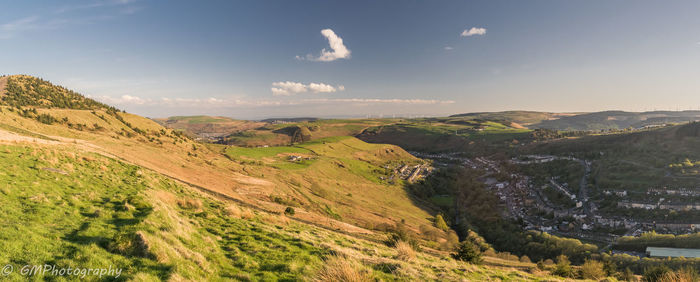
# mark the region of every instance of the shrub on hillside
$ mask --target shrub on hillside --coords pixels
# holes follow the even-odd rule
[[[482,261],[482,254],[479,247],[475,244],[469,240],[464,240],[460,244],[456,250],[456,252],[452,255],[454,259],[472,263],[475,264],[480,264]]]
[[[438,214],[435,218],[435,227],[444,231],[450,230],[442,215]]]
[[[293,216],[295,215],[295,211],[294,208],[290,207],[287,207],[284,212],[285,214],[289,216]]]
[[[660,266],[656,266],[645,269],[643,276],[643,280],[649,282],[654,282],[661,281],[660,279],[668,274],[672,272],[672,270],[668,267],[664,265],[658,265]]]
[[[598,280],[606,276],[606,272],[604,270],[604,266],[602,262],[594,260],[586,260],[584,264],[581,267],[581,273],[583,278],[586,279]]]
[[[555,275],[563,277],[570,278],[574,276],[574,271],[569,260],[567,256],[563,255],[561,255],[557,257],[557,263],[553,272],[551,272]]]

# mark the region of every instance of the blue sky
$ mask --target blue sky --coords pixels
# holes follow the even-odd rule
[[[0,73],[36,75],[124,109],[150,117],[203,114],[255,119],[269,117],[310,116],[340,116],[445,115],[473,111],[532,110],[561,112],[610,110],[696,109],[700,107],[700,2],[696,1],[384,1],[197,1],[96,0],[90,1],[0,1]]]

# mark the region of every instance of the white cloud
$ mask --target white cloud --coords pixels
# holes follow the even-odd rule
[[[406,104],[421,105],[444,104],[452,104],[456,101],[446,100],[437,100],[415,99],[386,99],[348,98],[346,99],[308,99],[304,100],[305,102],[318,103],[341,103],[364,104]]]
[[[343,39],[336,35],[334,31],[330,29],[323,29],[321,32],[322,35],[328,39],[329,45],[331,50],[325,49],[327,48],[322,49],[320,55],[316,57],[310,54],[306,55],[306,59],[312,61],[330,62],[339,59],[350,59],[351,51],[343,44]],[[300,56],[296,56],[297,59],[302,60],[305,58]]]
[[[473,27],[467,30],[464,30],[461,34],[462,37],[467,37],[477,35],[485,35],[487,31],[485,28],[475,27]]]
[[[322,83],[310,83],[308,86],[309,90],[315,93],[328,93],[337,92],[336,88],[330,85]]]
[[[455,104],[454,100],[399,99],[361,98],[346,98],[330,99],[326,98],[308,99],[294,99],[290,98],[276,99],[238,98],[234,97],[224,98],[158,98],[154,99],[144,98],[128,95],[123,95],[116,98],[108,96],[101,96],[96,99],[105,103],[129,110],[142,111],[146,108],[151,114],[153,110],[168,111],[172,113],[182,113],[182,111],[192,111],[198,113],[217,111],[229,112],[233,109],[267,108],[284,109],[304,108],[331,107],[338,113],[351,107],[387,107],[391,106],[404,107],[412,106],[423,107],[433,106],[438,107],[448,104]]]
[[[453,50],[454,48],[450,46],[446,46],[445,48],[444,46],[444,50],[450,51],[448,50]]]
[[[293,95],[299,93],[307,92],[307,86],[301,83],[297,82],[285,81],[287,82],[276,82],[272,83],[273,88],[272,86],[271,90],[274,95],[279,96],[286,96]]]
[[[289,96],[294,95],[300,93],[312,92],[313,93],[330,93],[338,91],[344,91],[345,89],[344,85],[333,86],[328,84],[322,83],[310,83],[307,85],[297,82],[286,81],[284,82],[276,82],[272,83],[271,92],[276,96]]]
[[[121,97],[115,98],[109,96],[105,96],[97,97],[97,100],[99,100],[108,104],[123,105],[142,105],[153,102],[149,99],[144,99],[136,96],[128,95],[122,95]],[[92,97],[88,96],[86,97],[90,98]]]

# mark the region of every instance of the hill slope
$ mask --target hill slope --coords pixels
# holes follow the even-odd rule
[[[48,145],[22,143],[13,145],[0,144],[0,203],[4,221],[16,224],[1,224],[0,261],[18,269],[24,265],[41,265],[48,263],[60,268],[71,267],[113,268],[122,270],[118,273],[120,280],[197,280],[217,279],[248,280],[301,280],[330,270],[323,268],[334,259],[355,269],[358,276],[386,279],[407,278],[425,280],[491,279],[495,278],[534,279],[534,275],[512,269],[469,266],[421,253],[410,261],[397,260],[397,251],[382,244],[349,236],[295,221],[289,217],[256,210],[208,195],[149,170],[61,144]],[[33,276],[37,279],[53,279],[51,275],[43,273]],[[100,280],[117,274],[102,277],[87,275],[86,280]],[[16,270],[7,279],[24,279]]]
[[[636,128],[674,123],[680,123],[700,120],[700,111],[679,111],[681,112],[665,111],[641,112],[641,113],[618,111],[606,111],[602,112],[590,113],[564,117],[553,120],[545,120],[532,125],[533,128],[544,128],[560,130],[596,130],[623,129],[631,127]]]
[[[417,206],[402,188],[403,179],[388,180],[394,166],[421,162],[395,146],[368,144],[351,137],[326,139],[291,147],[249,149],[200,144],[151,120],[119,111],[38,79],[24,76],[8,78],[8,88],[0,107],[0,200],[3,217],[0,263],[11,264],[17,269],[26,264],[54,264],[60,267],[123,267],[122,279],[149,280],[193,280],[216,279],[252,280],[299,280],[333,271],[336,261],[362,277],[381,279],[451,280],[468,279],[534,279],[542,277],[503,266],[510,264],[489,257],[487,267],[469,265],[452,260],[446,252],[434,250],[420,232],[431,224],[431,214]],[[400,259],[399,250],[385,245],[386,235],[383,231],[400,225],[405,227],[425,245],[415,258]],[[532,264],[522,263],[515,267],[539,273]],[[302,157],[299,161],[290,161],[289,156]],[[16,272],[11,278],[21,278]]]

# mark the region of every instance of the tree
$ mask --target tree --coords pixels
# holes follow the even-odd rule
[[[563,255],[558,256],[557,259],[557,263],[553,272],[554,275],[558,275],[558,276],[570,278],[574,276],[574,272],[571,266],[571,264],[567,256],[562,254]]]
[[[604,266],[602,262],[594,260],[586,260],[584,264],[581,267],[581,271],[583,279],[589,279],[598,280],[606,276],[606,274],[604,270]]]
[[[449,229],[449,228],[442,215],[440,214],[438,214],[435,218],[435,227],[444,231],[448,231]]]
[[[455,251],[457,252],[452,255],[455,259],[475,264],[480,264],[482,261],[482,254],[479,247],[475,244],[469,240],[463,240]]]

